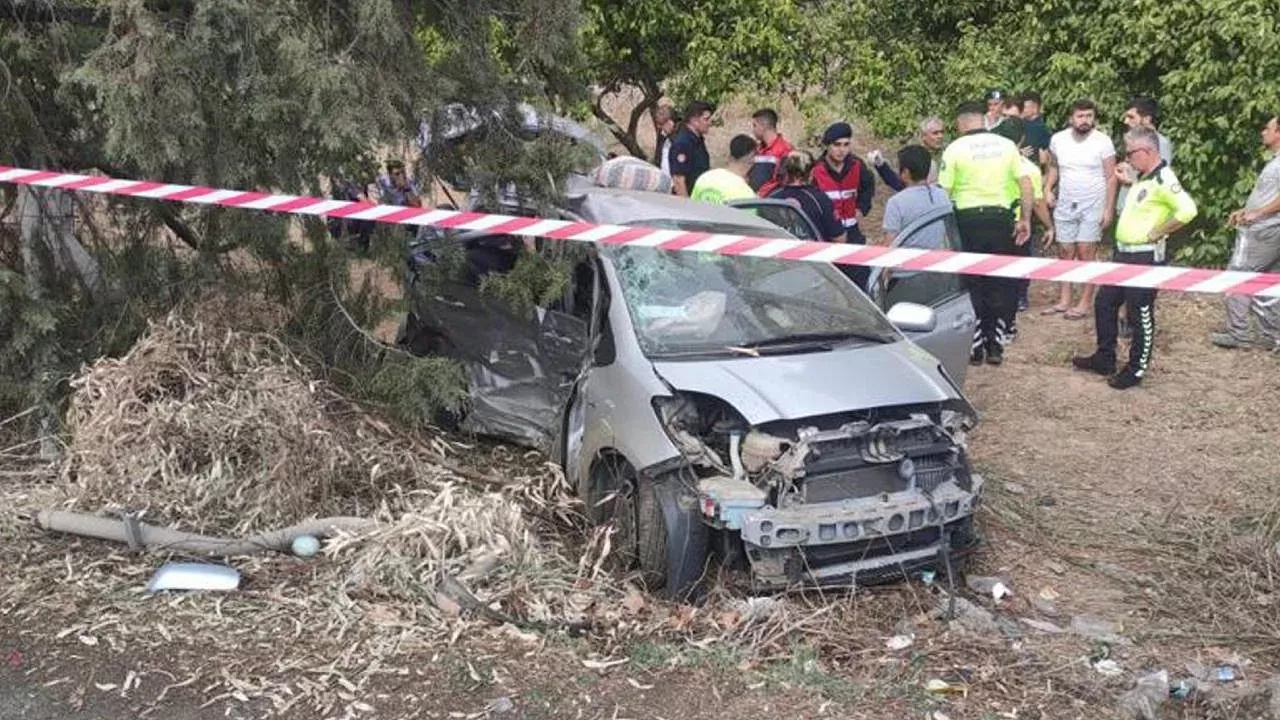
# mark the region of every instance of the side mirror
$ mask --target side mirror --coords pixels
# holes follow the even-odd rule
[[[899,302],[892,306],[886,314],[887,318],[899,331],[925,333],[933,331],[937,325],[937,316],[933,309],[924,305],[907,302]]]

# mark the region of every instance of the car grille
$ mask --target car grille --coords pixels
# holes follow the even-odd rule
[[[909,489],[907,481],[899,474],[900,463],[894,462],[858,467],[846,470],[806,476],[803,485],[805,503],[823,503],[876,496],[881,494],[902,492]],[[916,487],[926,492],[932,492],[943,483],[952,478],[954,471],[946,453],[912,458],[915,467]]]

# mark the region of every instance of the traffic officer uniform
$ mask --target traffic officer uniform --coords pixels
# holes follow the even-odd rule
[[[1023,175],[1020,152],[1011,140],[984,130],[975,130],[958,137],[944,150],[940,164],[938,182],[949,195],[956,209],[956,219],[963,249],[968,252],[1018,255],[1015,240],[1015,216],[1009,201],[1009,188],[1019,186],[1019,178]],[[1016,279],[978,276],[966,278],[978,322],[971,348],[971,364],[980,364],[984,358],[994,365],[1003,361],[1003,349],[1016,315],[1018,285]]]
[[[684,176],[686,192],[691,193],[699,177],[710,168],[710,159],[704,138],[685,125],[673,137],[669,151],[669,164],[671,176]]]
[[[1198,210],[1195,202],[1181,186],[1172,169],[1164,162],[1142,177],[1131,188],[1116,227],[1116,249],[1113,262],[1154,266],[1165,264],[1166,237],[1152,237],[1158,229],[1173,218],[1185,225],[1196,217]],[[1128,365],[1108,381],[1112,388],[1122,389],[1138,385],[1150,365],[1155,328],[1154,315],[1155,289],[1107,285],[1098,290],[1094,303],[1097,350],[1092,356],[1072,358],[1075,367],[1108,375],[1114,374],[1117,361],[1118,318],[1120,306],[1124,306],[1131,337]]]

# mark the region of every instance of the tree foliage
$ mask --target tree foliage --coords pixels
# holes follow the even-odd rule
[[[591,111],[634,156],[648,155],[636,139],[641,120],[668,93],[679,100],[718,99],[753,89],[775,91],[794,88],[791,83],[804,78],[808,51],[799,40],[803,27],[799,6],[790,0],[638,0],[629,3],[612,0],[583,0],[583,40],[586,79],[595,89]],[[610,115],[605,103],[609,97],[627,88],[639,89],[642,97],[622,124]]]
[[[505,139],[474,148],[474,167],[488,184],[513,177],[542,184],[557,167],[516,136],[515,102],[547,103],[573,97],[579,85],[567,78],[557,60],[576,68],[578,9],[576,0],[322,0],[302,3],[271,0],[0,0],[0,164],[63,169],[192,184],[315,195],[333,173],[372,182],[375,158],[407,152],[424,118],[446,103],[460,103],[506,120]],[[12,218],[16,192],[0,188],[0,320],[0,381],[11,403],[46,392],[34,379],[65,376],[79,363],[127,347],[145,317],[165,310],[202,284],[254,283],[301,318],[321,318],[313,333],[297,322],[298,337],[324,342],[329,319],[314,295],[321,290],[359,305],[361,297],[344,286],[349,255],[340,249],[317,256],[327,242],[317,222],[302,228],[281,217],[142,201],[102,201],[81,213],[76,235],[103,268],[106,289],[95,295],[59,276],[55,265],[29,252]],[[439,383],[433,402],[453,397],[459,373],[443,365],[396,363],[413,371],[380,371],[382,360],[357,369],[373,373],[375,391],[435,372]],[[155,232],[165,226],[194,251],[176,250]],[[398,264],[404,234],[386,234],[396,247],[382,259]],[[89,243],[91,220],[104,228]]]
[[[824,64],[825,85],[837,91],[839,105],[884,135],[906,136],[922,114],[939,114],[945,118],[960,100],[977,99],[986,88],[1037,89],[1045,96],[1045,121],[1052,127],[1062,127],[1068,105],[1080,96],[1095,99],[1101,110],[1101,127],[1119,139],[1123,109],[1132,95],[1149,95],[1161,102],[1163,131],[1176,143],[1175,166],[1184,184],[1201,205],[1201,219],[1189,242],[1177,250],[1181,262],[1204,265],[1224,262],[1231,237],[1222,222],[1229,210],[1241,204],[1260,164],[1258,132],[1265,113],[1275,113],[1280,105],[1280,90],[1272,80],[1280,74],[1280,21],[1273,4],[1257,0],[1206,0],[1194,3],[1171,3],[1158,0],[1037,0],[1026,3],[919,4],[865,0],[865,4],[816,6],[815,28],[829,28],[829,42],[844,40],[849,51],[834,53],[841,61]]]

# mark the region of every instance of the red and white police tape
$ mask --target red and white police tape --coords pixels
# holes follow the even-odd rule
[[[1076,261],[949,251],[856,245],[634,227],[437,209],[426,209],[151,182],[0,166],[0,182],[96,193],[293,214],[332,217],[563,240],[650,247],[658,249],[747,256],[983,276],[1097,284],[1219,294],[1241,294],[1280,297],[1280,274]]]

